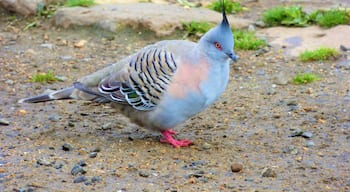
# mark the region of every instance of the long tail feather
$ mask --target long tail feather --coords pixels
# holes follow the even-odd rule
[[[63,99],[67,99],[71,98],[71,96],[75,88],[73,87],[69,87],[67,88],[66,88],[48,93],[44,93],[37,96],[26,98],[19,100],[18,103],[35,103],[48,101],[55,100]]]

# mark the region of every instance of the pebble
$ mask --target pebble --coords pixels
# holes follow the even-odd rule
[[[112,128],[112,123],[108,122],[108,123],[103,124],[101,128],[103,129],[101,130],[108,130]]]
[[[341,62],[337,63],[336,67],[338,68],[342,68],[346,70],[350,70],[350,60],[346,60],[342,61],[339,61]]]
[[[97,152],[91,152],[90,154],[89,152],[89,157],[92,158],[98,157],[97,156]]]
[[[6,125],[6,126],[10,124],[11,123],[7,120],[2,118],[0,118],[0,125]]]
[[[315,145],[316,144],[312,141],[307,141],[305,146],[309,148],[310,147],[314,147]]]
[[[256,30],[256,29],[255,25],[251,24],[248,26],[248,31],[255,32]]]
[[[73,146],[68,143],[64,143],[62,146],[62,150],[67,151],[71,151],[73,148]]]
[[[93,183],[100,182],[102,181],[101,177],[97,176],[93,176],[91,179],[92,184]]]
[[[307,132],[304,132],[300,135],[305,138],[310,138],[314,135],[310,132],[306,131]]]
[[[53,44],[49,44],[47,43],[45,44],[41,44],[40,47],[51,49],[53,49],[54,45]]]
[[[210,149],[211,148],[211,144],[210,144],[206,142],[201,145],[201,149],[206,150]]]
[[[239,163],[233,163],[231,166],[231,171],[234,172],[238,172],[242,171],[243,167],[243,165]]]
[[[263,21],[259,20],[261,21],[256,21],[255,24],[256,26],[264,28],[266,25]]]
[[[13,191],[18,192],[34,192],[34,189],[30,187],[28,188],[23,188],[17,189],[13,189]]]
[[[59,81],[63,82],[68,80],[68,77],[59,75],[56,75],[55,78]]]
[[[72,175],[76,175],[80,173],[83,174],[87,173],[86,172],[86,171],[82,166],[78,165],[74,165],[71,171],[71,172]]]
[[[45,159],[46,158],[40,158],[42,159],[38,159],[37,162],[38,165],[51,166],[53,165],[53,162],[51,162]]]
[[[9,85],[13,85],[14,83],[14,81],[9,79],[4,82]]]
[[[298,128],[294,129],[294,130],[290,136],[291,137],[293,137],[302,136],[303,132],[300,128]]]
[[[262,172],[262,177],[276,177],[277,175],[275,171],[273,169],[269,168],[264,168],[264,170]]]
[[[59,57],[61,58],[59,59],[64,60],[69,60],[73,58],[72,56],[63,56],[65,55]]]
[[[74,183],[79,183],[87,181],[87,178],[84,176],[79,176],[75,178],[73,182]]]
[[[149,177],[150,175],[148,172],[144,171],[140,170],[142,171],[139,171],[139,176],[144,177]]]
[[[60,169],[64,166],[63,165],[62,163],[58,164],[57,164],[53,167],[56,169]]]
[[[83,167],[87,165],[87,163],[83,160],[81,160],[76,164],[82,166]]]
[[[250,177],[246,177],[248,178],[245,178],[245,181],[251,182],[255,180],[254,179]]]
[[[88,42],[85,40],[81,40],[75,43],[74,44],[75,49],[76,48],[80,48],[84,47],[84,45]]]
[[[62,119],[61,118],[61,117],[56,115],[53,115],[49,116],[48,120],[52,121],[53,122],[57,122]]]
[[[290,145],[289,146],[284,148],[283,151],[285,153],[289,153],[294,155],[298,154],[298,150],[294,147],[296,146]]]

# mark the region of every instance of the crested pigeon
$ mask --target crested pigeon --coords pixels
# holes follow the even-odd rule
[[[158,131],[163,135],[161,142],[168,143],[175,147],[185,147],[193,143],[189,140],[177,140],[172,136],[176,134],[172,129],[208,107],[222,94],[228,84],[229,76],[229,60],[237,61],[238,57],[233,50],[234,44],[233,35],[223,8],[221,23],[204,34],[197,43],[184,40],[165,40],[145,47],[120,61],[91,74],[83,77],[69,87],[59,90],[19,100],[19,103],[33,103],[63,99],[79,99],[100,102],[108,102],[135,123],[146,128]]]

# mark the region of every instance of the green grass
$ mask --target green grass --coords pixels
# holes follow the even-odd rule
[[[331,9],[326,11],[322,11],[318,10],[310,14],[309,18],[310,22],[315,23],[320,26],[324,28],[329,28],[337,25],[344,24],[349,24],[350,22],[350,13],[346,10],[342,10],[338,8],[336,9]]]
[[[298,85],[302,84],[306,84],[311,83],[315,81],[320,79],[321,78],[317,75],[312,73],[300,73],[296,75],[293,79],[293,83]]]
[[[340,53],[336,50],[332,48],[321,47],[321,48],[310,51],[308,50],[305,51],[299,55],[299,59],[304,62],[313,61],[319,61],[328,60],[328,59],[337,57]]]
[[[263,40],[256,37],[254,32],[237,30],[238,31],[233,31],[234,37],[235,47],[236,49],[245,50],[256,50],[263,47],[267,45],[267,43]],[[205,22],[201,22],[191,21],[193,22],[183,24],[183,28],[186,32],[185,37],[193,37],[196,39],[200,38],[203,35],[215,25]]]
[[[325,28],[329,28],[341,24],[350,24],[350,13],[348,10],[336,8],[337,9],[332,9],[325,11],[321,10],[317,10],[309,14],[308,14],[303,11],[301,6],[295,6],[287,7],[283,6],[279,6],[267,10],[263,13],[263,17],[262,19],[267,26],[292,26],[303,27],[313,23]]]
[[[57,81],[57,79],[53,73],[52,71],[48,71],[47,73],[39,73],[34,75],[31,80],[33,82],[47,83],[51,83]]]
[[[234,37],[235,47],[236,49],[245,50],[256,50],[263,47],[267,45],[267,43],[263,40],[256,37],[254,32],[236,30],[238,31],[233,31]],[[183,24],[183,28],[186,32],[185,37],[193,37],[196,39],[200,38],[203,35],[215,25],[205,22],[201,22],[191,21],[193,22]]]
[[[290,26],[297,26],[299,27],[306,26],[308,22],[307,15],[302,9],[302,7],[298,6],[285,7],[279,6],[280,7],[276,7],[266,10],[263,14],[263,19],[264,23],[268,26],[275,26],[279,25]]]
[[[256,37],[254,33],[255,32],[245,31],[234,31],[233,34],[234,32],[235,47],[236,49],[245,50],[256,50],[260,48],[264,47],[267,45],[266,41],[263,40]]]
[[[226,14],[227,13],[238,13],[243,11],[243,8],[240,2],[231,0],[226,0],[224,5]],[[218,12],[222,12],[222,2],[221,0],[217,0],[208,5],[208,9],[209,8],[213,10]]]
[[[67,0],[65,4],[65,6],[72,7],[79,6],[83,7],[87,7],[91,6],[95,4],[94,0]]]
[[[190,36],[199,37],[201,36],[212,28],[214,25],[207,22],[199,22],[193,21],[189,23],[183,23],[183,28],[186,32],[186,36]]]

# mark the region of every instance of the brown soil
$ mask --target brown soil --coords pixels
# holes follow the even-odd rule
[[[78,78],[119,60],[146,45],[158,41],[151,33],[126,29],[117,34],[112,34],[95,29],[77,28],[64,30],[54,28],[48,21],[43,21],[39,27],[23,30],[29,19],[25,19],[9,22],[9,15],[1,13],[0,18],[0,59],[1,71],[0,75],[1,99],[0,118],[10,121],[8,126],[0,125],[0,191],[194,191],[343,191],[350,190],[350,71],[337,65],[343,58],[327,62],[302,63],[296,59],[282,54],[280,50],[271,50],[257,57],[254,51],[237,51],[241,58],[238,63],[232,65],[230,82],[226,91],[217,103],[207,110],[178,127],[179,137],[194,140],[194,146],[178,149],[159,142],[159,133],[153,133],[129,123],[127,119],[116,113],[106,104],[98,104],[87,102],[66,100],[35,104],[16,104],[20,98],[41,93],[45,89],[58,89],[68,86]],[[298,72],[311,72],[321,75],[321,80],[305,85],[296,85],[290,82],[282,83],[285,79],[289,80]],[[64,81],[51,84],[31,83],[30,78],[36,73],[50,71],[60,76],[65,76]],[[71,170],[81,160],[86,161],[85,174],[72,175]],[[297,129],[312,133],[311,138],[299,136],[291,137]],[[81,48],[74,48],[74,43],[85,40],[86,44]],[[87,182],[73,183],[80,176],[85,176]],[[68,151],[61,148],[65,144],[69,144],[73,147]],[[42,44],[51,44],[54,48],[48,49]],[[242,170],[232,169],[238,165]],[[91,181],[92,177],[100,181]],[[165,38],[182,38],[180,36]]]

